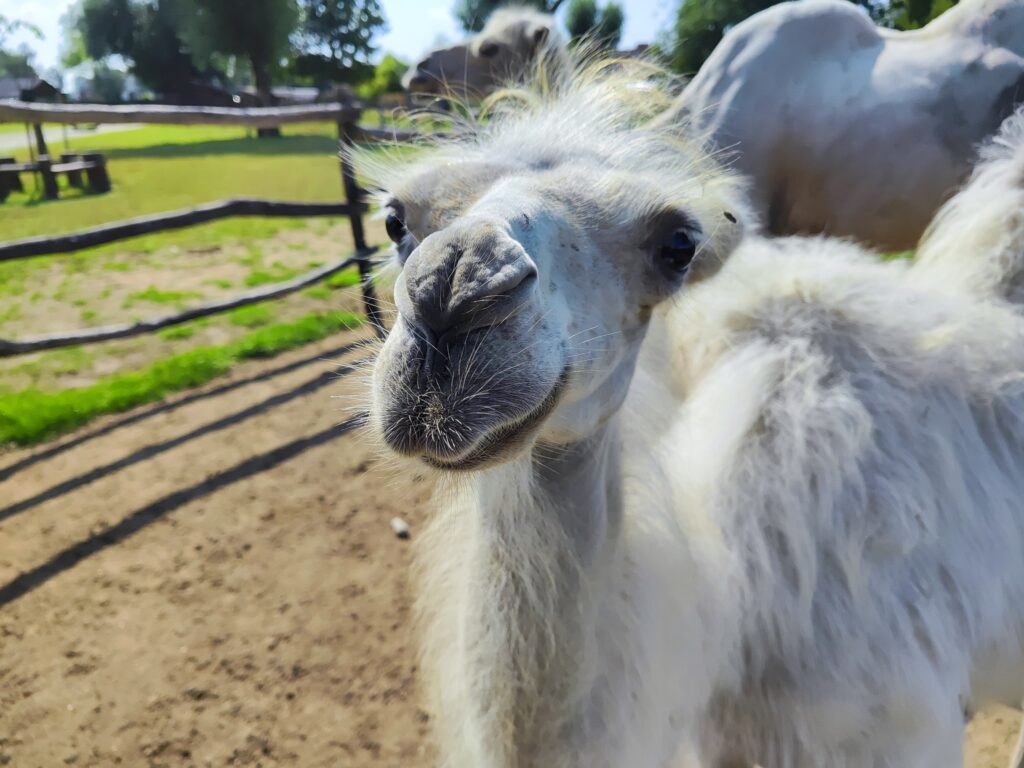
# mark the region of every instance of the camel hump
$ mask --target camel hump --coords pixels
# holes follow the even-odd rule
[[[774,5],[746,19],[726,34],[720,46],[745,48],[752,44],[762,47],[791,48],[795,51],[812,51],[823,54],[829,52],[836,56],[843,55],[849,51],[881,44],[881,35],[869,17],[853,4],[844,0],[794,0]]]
[[[675,114],[688,115],[698,123],[706,122],[718,111],[716,106],[731,98],[738,98],[735,92],[742,89],[775,94],[792,90],[793,82],[807,82],[809,73],[822,72],[831,63],[844,68],[851,62],[884,46],[883,39],[867,15],[845,0],[793,0],[775,5],[748,18],[728,32],[681,95]]]

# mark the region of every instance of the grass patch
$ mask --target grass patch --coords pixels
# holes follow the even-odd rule
[[[332,291],[329,287],[322,285],[318,285],[310,288],[304,291],[304,295],[314,299],[323,300],[330,298]]]
[[[245,306],[231,311],[227,314],[227,318],[232,324],[250,328],[258,327],[267,325],[273,320],[275,312],[265,304],[254,304],[256,305]]]
[[[300,270],[288,267],[280,262],[275,262],[272,266],[272,270],[254,270],[249,273],[244,280],[244,284],[249,287],[255,287],[267,284],[282,282],[289,280],[301,273]]]
[[[167,291],[159,289],[154,286],[150,286],[142,291],[129,294],[124,303],[125,308],[131,307],[136,303],[144,301],[159,304],[179,304],[188,299],[201,296],[200,293],[193,291],[177,291],[169,290]]]
[[[298,346],[320,340],[336,332],[357,327],[362,323],[362,317],[348,312],[327,312],[308,315],[293,322],[277,324],[253,331],[226,345],[202,347],[174,355],[137,371],[104,377],[91,386],[54,392],[45,392],[35,389],[0,394],[0,444],[28,445],[78,427],[100,415],[128,410],[142,404],[155,401],[181,390],[201,385],[225,373],[237,362],[246,359],[268,357]]]
[[[353,268],[342,271],[331,276],[324,281],[324,285],[333,289],[349,287],[360,284],[360,276],[357,268]]]

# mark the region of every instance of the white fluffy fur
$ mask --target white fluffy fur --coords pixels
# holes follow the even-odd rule
[[[925,234],[918,250],[914,278],[935,289],[1006,299],[1016,304],[1024,304],[1024,119],[1007,121],[998,135],[983,151],[968,185],[942,208]]]
[[[1011,304],[995,299],[1024,247],[1020,201],[990,217],[990,203],[1021,199],[1024,179],[1024,117],[1016,118],[966,190],[943,212],[916,265],[886,262],[848,243],[822,239],[748,240],[708,279],[696,282],[655,313],[623,406],[608,401],[603,383],[579,398],[604,414],[570,441],[556,441],[546,426],[533,450],[471,475],[442,475],[437,517],[420,542],[416,583],[424,634],[423,679],[447,768],[652,768],[678,764],[696,752],[707,768],[757,763],[770,768],[960,768],[964,697],[1020,702],[1024,684],[1024,321]],[[600,119],[599,86],[499,128],[485,129],[480,140],[436,156],[438,168],[486,154],[526,164],[579,152],[653,182],[664,145],[639,130],[633,144]],[[605,376],[630,376],[640,336],[622,334],[605,340],[625,362]],[[711,173],[706,197],[694,196],[681,178],[663,182],[692,204],[722,211]],[[703,167],[685,153],[666,168]],[[576,112],[574,131],[556,131]],[[578,309],[600,313],[602,298]],[[568,420],[561,405],[549,421]]]

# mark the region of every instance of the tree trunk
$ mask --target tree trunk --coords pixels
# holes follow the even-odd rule
[[[267,107],[274,106],[275,101],[272,92],[272,82],[268,67],[266,62],[251,59],[252,68],[254,74],[257,96],[260,106]],[[256,135],[260,138],[279,138],[281,135],[279,126],[268,128],[259,128]]]

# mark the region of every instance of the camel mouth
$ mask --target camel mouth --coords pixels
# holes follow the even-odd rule
[[[498,426],[487,432],[463,455],[455,459],[426,454],[420,457],[427,465],[439,470],[460,472],[478,469],[497,463],[515,453],[528,439],[557,406],[569,376],[569,371],[567,366],[550,391],[534,409],[512,422]]]
[[[405,88],[412,93],[421,94],[430,94],[436,91],[436,79],[428,74],[420,71],[417,71],[407,78],[405,84]]]
[[[512,458],[559,403],[571,372],[565,354],[541,363],[528,358],[536,346],[525,343],[496,342],[487,328],[465,334],[460,341],[447,348],[437,341],[430,345],[413,333],[400,332],[385,348],[377,364],[383,395],[375,406],[372,419],[387,448],[402,456],[419,459],[429,466],[443,471],[463,471],[479,468]]]

